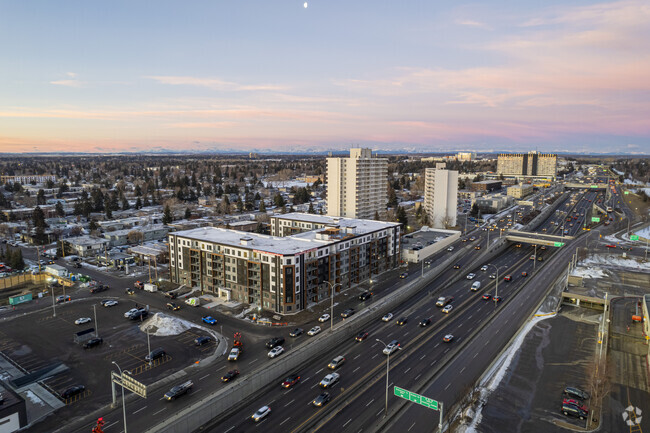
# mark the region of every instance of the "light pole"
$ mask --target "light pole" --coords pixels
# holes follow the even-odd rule
[[[115,361],[112,361],[112,365],[113,364],[117,367],[120,372],[120,377],[122,392],[123,413],[124,423],[124,433],[127,433],[126,415],[125,402],[124,390],[123,377],[123,371]],[[126,373],[130,373],[131,372],[125,370],[124,372]]]
[[[390,352],[387,356],[387,360],[386,381],[386,385],[385,406],[385,416],[387,416],[388,399],[389,381],[389,368]],[[376,341],[382,344],[386,347],[388,347],[386,343],[385,343],[379,339],[376,339]],[[401,350],[401,347],[397,346],[397,350]]]
[[[330,322],[330,332],[333,332],[333,315],[334,317],[333,311],[334,289],[337,285],[340,286],[342,285],[340,283],[336,283],[332,284],[332,283],[328,281],[324,281],[330,286],[331,292],[331,301]]]
[[[93,304],[94,315],[95,323],[95,336],[98,337],[98,325],[96,311],[96,304]]]
[[[53,317],[56,317],[56,309],[55,304],[54,289],[52,285],[50,288],[51,289],[51,293],[53,305]]]
[[[497,297],[498,297],[498,291],[499,273],[499,269],[496,265],[492,264],[487,264],[487,266],[491,266],[495,268],[496,272],[495,292],[495,296],[492,298]],[[506,267],[507,267],[507,265],[503,266]],[[496,304],[496,301],[495,302]]]

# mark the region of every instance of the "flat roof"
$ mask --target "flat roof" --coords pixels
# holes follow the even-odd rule
[[[393,222],[387,222],[365,219],[359,219],[304,213],[299,213],[295,212],[291,213],[278,215],[273,215],[271,218],[285,219],[295,221],[316,223],[331,226],[337,226],[343,228],[356,228],[356,234],[363,234],[397,226],[399,225],[399,223]]]
[[[458,233],[458,231],[442,229],[429,228],[426,230],[421,230],[407,235],[403,237],[402,244],[403,248],[412,249],[419,241],[425,247],[434,243],[438,242]]]
[[[97,238],[89,236],[81,236],[77,237],[69,238],[62,240],[71,244],[78,245],[94,245],[100,243],[107,243],[109,240],[102,238]]]

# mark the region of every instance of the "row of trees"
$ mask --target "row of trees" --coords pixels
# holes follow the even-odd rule
[[[12,248],[8,246],[4,249],[0,248],[0,262],[2,262],[6,265],[15,270],[21,270],[25,268],[25,264],[23,259],[22,252],[20,248]]]

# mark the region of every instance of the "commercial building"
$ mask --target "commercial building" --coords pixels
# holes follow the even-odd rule
[[[507,188],[507,195],[517,199],[523,198],[533,193],[533,184],[521,184],[519,185],[511,186]]]
[[[172,282],[196,288],[233,301],[261,306],[263,310],[284,314],[292,314],[303,310],[312,304],[331,297],[331,285],[337,291],[351,287],[399,265],[400,249],[400,225],[396,223],[292,213],[271,218],[271,225],[275,233],[291,234],[287,236],[272,236],[213,227],[205,227],[169,234],[170,277]]]
[[[454,227],[456,223],[458,192],[458,171],[450,170],[445,170],[445,163],[438,163],[435,168],[427,168],[425,171],[425,183],[424,206],[429,219],[430,225],[436,228],[441,228]]]
[[[27,416],[26,403],[25,399],[14,391],[7,383],[0,381],[0,432],[5,433],[11,433],[19,430],[27,425]]]
[[[103,254],[109,242],[107,239],[98,238],[90,236],[80,236],[62,240],[63,247],[67,256],[71,254],[81,257],[94,257],[99,254]]]
[[[446,248],[460,237],[461,232],[456,230],[434,229],[423,227],[422,229],[404,236],[402,246],[402,259],[411,263],[417,263]]]
[[[470,186],[471,191],[479,191],[488,192],[498,190],[502,188],[502,181],[486,180],[485,181],[473,182]]]
[[[388,160],[384,158],[377,158],[369,149],[351,148],[349,158],[327,158],[327,215],[353,218],[368,219],[373,218],[376,212],[384,211],[388,200],[387,195]]]
[[[56,175],[20,175],[16,176],[10,175],[2,175],[0,178],[0,184],[12,183],[29,184],[34,183],[36,184],[41,183],[45,183],[48,181],[56,182]]]
[[[474,152],[458,152],[456,156],[456,159],[460,161],[469,161],[476,160],[476,153]]]
[[[475,202],[480,210],[484,213],[494,213],[498,212],[514,203],[514,198],[506,195],[498,194],[494,194],[496,195],[485,196],[477,198]]]
[[[498,154],[497,174],[507,176],[534,177],[555,178],[557,174],[557,154],[541,154],[534,151],[527,154]]]

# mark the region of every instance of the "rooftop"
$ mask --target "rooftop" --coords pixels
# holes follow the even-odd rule
[[[99,243],[103,244],[108,242],[106,239],[89,236],[78,236],[80,237],[75,237],[64,239],[64,241],[74,245],[86,246],[95,245]]]
[[[308,222],[326,225],[327,226],[345,228],[354,228],[356,234],[362,235],[363,234],[397,226],[400,223],[392,222],[387,222],[365,219],[357,219],[305,213],[289,213],[282,215],[275,215],[271,218],[275,218],[303,222]]]

